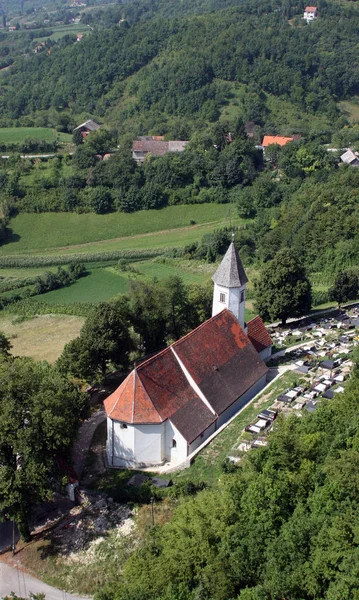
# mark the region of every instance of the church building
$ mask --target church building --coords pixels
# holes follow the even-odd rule
[[[211,435],[241,409],[265,386],[268,369],[265,363],[271,356],[272,341],[259,315],[246,324],[244,318],[246,285],[248,280],[233,241],[213,277],[214,284],[212,317],[194,330],[162,351],[142,363],[133,370],[113,394],[104,401],[107,418],[107,458],[110,466],[140,468],[168,463],[175,465],[182,462]]]

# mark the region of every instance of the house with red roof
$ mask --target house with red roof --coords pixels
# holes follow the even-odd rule
[[[318,11],[316,6],[307,6],[305,9],[303,17],[306,22],[308,23],[311,21],[315,20],[318,16]]]
[[[137,366],[105,402],[107,418],[107,458],[110,466],[139,468],[167,463],[174,465],[182,462],[254,397],[265,385],[268,372],[265,362],[271,355],[272,341],[260,317],[256,317],[247,324],[244,320],[245,294],[247,276],[233,241],[213,277],[214,287],[212,317],[194,330],[162,351]]]

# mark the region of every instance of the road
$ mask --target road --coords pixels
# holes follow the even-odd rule
[[[30,593],[44,593],[46,596],[46,600],[89,600],[89,597],[82,597],[70,594],[52,587],[30,576],[14,567],[11,567],[3,562],[0,561],[0,599],[8,595],[12,592],[21,597],[28,598]]]

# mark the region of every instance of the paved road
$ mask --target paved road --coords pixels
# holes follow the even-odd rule
[[[106,418],[106,414],[103,407],[102,407],[81,425],[77,439],[72,450],[72,457],[73,465],[79,480],[81,480],[82,473],[84,468],[86,459],[91,443],[94,434],[97,428]]]
[[[78,596],[72,595],[52,587],[26,574],[14,567],[11,567],[3,562],[0,561],[0,599],[14,591],[18,596],[28,598],[30,593],[44,593],[46,596],[46,600],[89,600],[89,597],[85,598]]]

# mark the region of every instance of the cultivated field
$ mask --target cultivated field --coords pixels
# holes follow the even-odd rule
[[[27,320],[16,319],[16,317],[7,315],[0,318],[0,331],[3,331],[10,339],[12,346],[12,354],[19,356],[27,356],[39,360],[46,360],[53,363],[60,355],[66,343],[77,337],[84,322],[83,318],[75,316],[53,315],[38,316]]]

